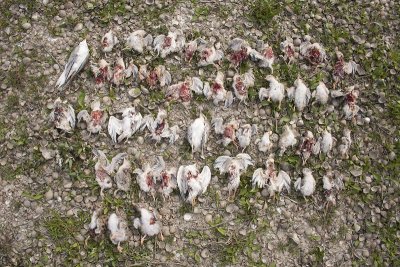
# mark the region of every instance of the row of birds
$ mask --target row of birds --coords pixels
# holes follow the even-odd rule
[[[221,49],[221,44],[209,43],[201,37],[186,43],[185,36],[181,30],[171,31],[167,35],[161,34],[154,38],[143,30],[137,30],[129,35],[126,40],[124,50],[131,50],[141,54],[147,49],[164,58],[170,54],[182,52],[184,59],[190,62],[197,53],[199,57],[198,66],[217,65],[224,57],[224,53]],[[123,58],[119,57],[116,61],[114,69],[102,58],[98,64],[92,65],[92,70],[96,78],[96,84],[101,87],[106,82],[110,82],[117,86],[125,79],[133,76],[135,80],[146,80],[150,88],[158,84],[162,87],[171,83],[171,76],[164,66],[160,66],[151,71],[147,70],[147,65],[137,67],[132,61],[126,68]],[[270,68],[273,74],[273,64],[276,57],[272,48],[268,43],[258,42],[257,49],[253,49],[246,40],[235,38],[228,43],[228,59],[235,68],[248,59],[254,62],[261,68]],[[63,72],[57,81],[56,87],[65,87],[84,66],[89,58],[89,48],[85,39],[73,50]],[[334,85],[347,74],[357,73],[361,75],[365,73],[359,64],[351,60],[345,62],[343,53],[335,49],[337,60],[333,69]],[[299,52],[311,65],[316,66],[324,62],[328,58],[322,44],[305,41],[300,46]],[[280,44],[283,59],[290,65],[296,57],[295,47],[292,38],[288,38]],[[110,53],[119,42],[112,29],[101,38],[101,45],[104,53]],[[234,79],[238,84],[245,83],[244,79],[237,74]],[[242,92],[239,86],[238,91]]]

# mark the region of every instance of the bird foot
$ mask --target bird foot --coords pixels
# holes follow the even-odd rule
[[[118,242],[117,249],[119,253],[122,253],[123,249]]]
[[[164,237],[162,233],[162,231],[160,231],[160,233],[159,237],[161,241],[164,241]]]
[[[146,235],[145,235],[141,237],[140,243],[142,246],[146,237]]]

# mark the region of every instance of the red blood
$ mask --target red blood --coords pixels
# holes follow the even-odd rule
[[[265,49],[262,54],[264,54],[262,55],[268,59],[272,59],[274,56],[274,55],[273,51],[271,47],[269,47]]]
[[[170,177],[169,177],[167,173],[163,172],[162,175],[162,188],[166,187],[168,186]]]
[[[108,40],[108,38],[106,37],[104,38],[102,43],[103,47],[107,47],[109,45]]]
[[[151,71],[148,77],[147,76],[147,81],[150,86],[155,86],[158,80],[158,76],[156,72],[157,71]]]
[[[315,48],[311,48],[308,52],[308,61],[309,59],[310,63],[315,64],[319,64],[321,61],[321,54],[319,50],[320,49],[318,49],[314,47]]]
[[[213,82],[212,89],[213,93],[216,94],[217,94],[220,89],[221,91],[222,85],[220,84],[215,82],[214,84]]]
[[[59,121],[61,119],[63,112],[63,108],[61,107],[56,107],[54,111],[54,115],[55,121]]]
[[[188,83],[186,82],[184,83],[183,83],[181,87],[179,89],[179,97],[185,102],[187,102],[191,100],[191,95]]]
[[[344,77],[344,59],[341,57],[336,63],[334,67],[333,74],[334,76],[342,78]]]
[[[107,172],[102,168],[101,168],[95,172],[97,173],[95,174],[98,179],[100,179],[100,181],[104,181],[108,176]]]
[[[146,178],[146,182],[149,187],[152,187],[153,185],[153,177],[151,175],[147,175]]]
[[[244,47],[242,47],[241,50],[237,51],[232,53],[230,58],[232,63],[235,63],[233,64],[238,65],[246,59],[248,55],[247,53],[247,49]]]
[[[289,46],[286,46],[285,52],[286,50],[286,54],[289,58],[293,57],[295,52],[294,51],[291,46],[287,45]]]
[[[352,93],[348,93],[350,94],[347,94],[345,99],[348,104],[350,105],[354,105],[356,101],[356,98],[354,94]]]
[[[234,130],[232,126],[227,126],[229,127],[225,127],[224,132],[223,136],[224,134],[224,138],[225,137],[233,139],[234,135]]]
[[[156,222],[156,220],[153,216],[150,220],[150,225],[154,225]]]
[[[207,60],[207,58],[211,55],[211,51],[208,49],[206,49],[202,51],[201,55],[201,59],[203,60]]]
[[[172,40],[172,38],[170,37],[165,37],[164,42],[162,46],[163,49],[167,47],[171,46]]]
[[[236,89],[240,95],[244,95],[247,94],[247,91],[242,80],[238,77],[235,82],[236,82]]]
[[[194,50],[190,47],[186,49],[185,52],[185,59],[188,61],[192,58],[194,54]]]
[[[162,133],[165,126],[165,121],[160,122],[162,123],[157,124],[155,132],[158,136],[159,135]]]
[[[103,114],[103,112],[99,110],[95,111],[92,111],[91,113],[91,117],[94,123],[94,125],[99,125],[101,121]]]

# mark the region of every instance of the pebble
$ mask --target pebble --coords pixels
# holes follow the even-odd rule
[[[185,221],[190,221],[192,219],[193,215],[191,213],[187,213],[183,215],[185,216],[183,217]]]
[[[205,216],[205,220],[207,223],[211,223],[213,219],[212,214],[208,214]]]
[[[79,23],[74,27],[74,31],[81,31],[83,28],[83,24],[81,23]]]
[[[204,258],[208,258],[210,254],[209,250],[206,248],[202,250],[201,253],[201,257]]]
[[[45,193],[45,199],[47,200],[51,200],[52,199],[54,194],[53,195],[53,191],[54,190],[50,189]]]
[[[22,24],[22,28],[26,30],[31,28],[31,24],[28,22],[26,22]]]
[[[31,205],[30,201],[28,200],[24,200],[23,205],[26,207],[30,207]]]

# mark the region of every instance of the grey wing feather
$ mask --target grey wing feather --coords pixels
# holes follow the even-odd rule
[[[205,193],[210,182],[211,178],[211,172],[209,167],[208,166],[204,166],[202,171],[199,175],[200,180],[199,180],[202,187],[202,193]]]
[[[75,122],[75,112],[72,106],[69,105],[68,108],[68,113],[67,118],[70,123],[71,127],[74,128],[76,123]]]
[[[113,116],[111,116],[109,120],[108,126],[108,130],[109,134],[114,142],[115,142],[116,144],[117,140],[116,136],[121,134],[123,130],[123,126],[122,121]]]
[[[180,191],[182,197],[185,197],[186,193],[188,189],[188,187],[186,179],[184,177],[184,166],[180,166],[177,173],[177,181],[178,187]]]
[[[82,120],[86,122],[90,121],[90,117],[91,118],[87,110],[84,110],[80,111],[77,115],[77,119],[79,123]]]
[[[110,172],[114,172],[117,168],[118,166],[127,155],[127,153],[120,153],[118,154],[112,158],[111,164],[109,166],[109,170]]]

